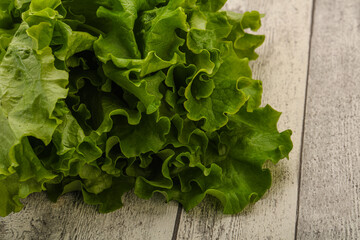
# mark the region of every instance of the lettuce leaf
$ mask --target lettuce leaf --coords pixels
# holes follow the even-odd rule
[[[100,212],[106,213],[122,207],[122,195],[133,189],[138,197],[148,199],[156,192],[163,194],[167,201],[176,200],[188,210],[196,206],[209,194],[222,202],[226,215],[238,213],[251,203],[258,201],[271,186],[271,172],[263,166],[268,160],[276,164],[280,159],[288,158],[292,147],[290,130],[279,132],[276,125],[281,114],[269,106],[261,107],[262,81],[253,79],[249,63],[258,57],[255,51],[264,41],[264,36],[251,33],[260,29],[262,15],[257,12],[236,13],[219,11],[226,1],[204,0],[91,0],[7,0],[0,4],[0,217],[22,210],[21,199],[35,192],[46,191],[50,200],[55,201],[62,195],[74,191],[80,191],[86,203],[98,206]]]

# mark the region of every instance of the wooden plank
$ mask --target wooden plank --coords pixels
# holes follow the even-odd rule
[[[312,41],[305,132],[301,183],[299,217],[297,238],[302,239],[360,239],[360,102],[360,0],[316,0],[314,19],[314,32]]]
[[[171,239],[173,231],[178,205],[174,203],[165,204],[162,196],[156,196],[150,200],[141,200],[131,193],[124,196],[124,207],[117,211],[107,214],[102,214],[98,213],[95,207],[83,204],[80,194],[68,194],[60,198],[57,203],[52,203],[46,198],[45,194],[33,194],[24,200],[25,207],[20,213],[12,214],[5,218],[0,219],[0,239],[5,240],[17,239],[62,240],[83,240],[94,239],[98,240],[123,239]]]
[[[266,42],[259,50],[260,58],[253,64],[254,78],[263,80],[264,92],[263,103],[268,103],[275,108],[284,112],[279,124],[280,131],[290,127],[294,132],[292,137],[294,144],[294,148],[290,156],[290,161],[283,160],[276,167],[271,166],[273,174],[273,186],[263,199],[254,205],[247,208],[245,212],[234,216],[223,215],[218,204],[211,201],[207,201],[188,213],[182,212],[178,235],[178,239],[293,239],[295,235],[295,229],[299,168],[304,104],[307,74],[312,2],[312,0],[249,0],[245,1],[229,0],[227,9],[241,12],[255,10],[266,14],[261,32],[266,35]]]

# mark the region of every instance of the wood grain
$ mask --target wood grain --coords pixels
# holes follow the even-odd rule
[[[360,0],[316,0],[314,24],[314,31],[311,52],[305,132],[302,171],[298,231],[297,238],[302,239],[360,239],[360,102]]]
[[[46,198],[45,194],[33,194],[24,200],[25,207],[20,213],[12,214],[6,217],[0,219],[0,240],[9,240],[19,239],[28,240],[71,240],[75,239],[80,240],[110,240],[115,239],[119,240],[138,239],[171,239],[175,221],[178,205],[174,203],[165,204],[162,197],[156,196],[151,200],[140,200],[134,194],[130,193],[124,197],[123,201],[125,206],[121,209],[112,213],[106,214],[100,214],[94,206],[84,205],[79,194],[68,194],[61,197],[57,203],[52,203]]]
[[[263,199],[242,213],[235,216],[226,216],[221,213],[221,207],[215,202],[208,200],[188,213],[182,213],[178,235],[178,239],[288,239],[293,239],[295,235],[295,227],[297,203],[298,179],[305,94],[307,74],[311,18],[312,0],[250,0],[246,1],[230,0],[227,5],[227,9],[241,12],[255,10],[266,14],[261,32],[266,34],[265,44],[259,50],[260,58],[253,64],[254,78],[263,80],[264,92],[263,102],[268,103],[276,109],[284,112],[278,126],[281,131],[291,127],[293,131],[292,139],[294,143],[294,148],[290,156],[290,161],[284,160],[276,166],[270,166],[273,173],[273,186]],[[219,210],[214,211],[214,207]]]

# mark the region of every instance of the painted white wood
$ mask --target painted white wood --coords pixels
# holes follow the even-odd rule
[[[206,201],[188,213],[182,212],[178,235],[178,239],[276,239],[293,239],[295,235],[295,228],[298,185],[298,178],[303,120],[308,61],[311,18],[312,0],[229,0],[225,8],[240,12],[256,10],[266,14],[260,32],[266,35],[266,42],[258,51],[260,58],[252,64],[255,79],[263,79],[264,93],[263,103],[268,103],[278,110],[283,112],[279,125],[280,131],[289,128],[293,130],[294,149],[290,155],[290,161],[283,160],[276,166],[270,166],[273,174],[273,186],[263,199],[248,208],[244,212],[234,216],[223,215],[218,204],[211,201]]]
[[[300,205],[298,229],[298,239],[360,239],[360,116],[360,0],[316,0],[314,19],[314,29],[311,52],[305,132],[302,171],[302,180],[300,190]]]
[[[166,240],[171,239],[175,222],[178,205],[174,203],[164,204],[163,197],[157,196],[150,200],[140,200],[132,192],[123,197],[124,207],[117,211],[107,214],[99,214],[95,207],[84,204],[79,194],[67,194],[61,197],[57,203],[53,203],[48,200],[45,194],[33,194],[24,200],[25,208],[20,212],[0,219],[0,240],[12,240],[18,239],[31,240],[35,239],[40,240],[110,240],[114,239],[119,240],[123,239],[128,240],[139,239],[143,240],[153,239]]]

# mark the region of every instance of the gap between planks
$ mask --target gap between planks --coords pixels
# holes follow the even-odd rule
[[[175,222],[174,227],[172,238],[172,240],[177,240],[177,239],[179,228],[182,212],[182,206],[179,202],[178,206],[176,218]]]
[[[303,151],[304,147],[305,125],[306,111],[307,107],[308,89],[310,72],[311,56],[311,49],[313,37],[314,21],[315,12],[316,8],[316,0],[313,0],[312,3],[311,15],[310,26],[309,45],[308,56],[307,77],[306,79],[305,92],[304,106],[303,117],[303,121],[301,137],[300,158],[299,164],[298,181],[297,201],[296,214],[294,237],[295,240],[297,240],[299,216],[300,202],[301,181],[302,173]]]

